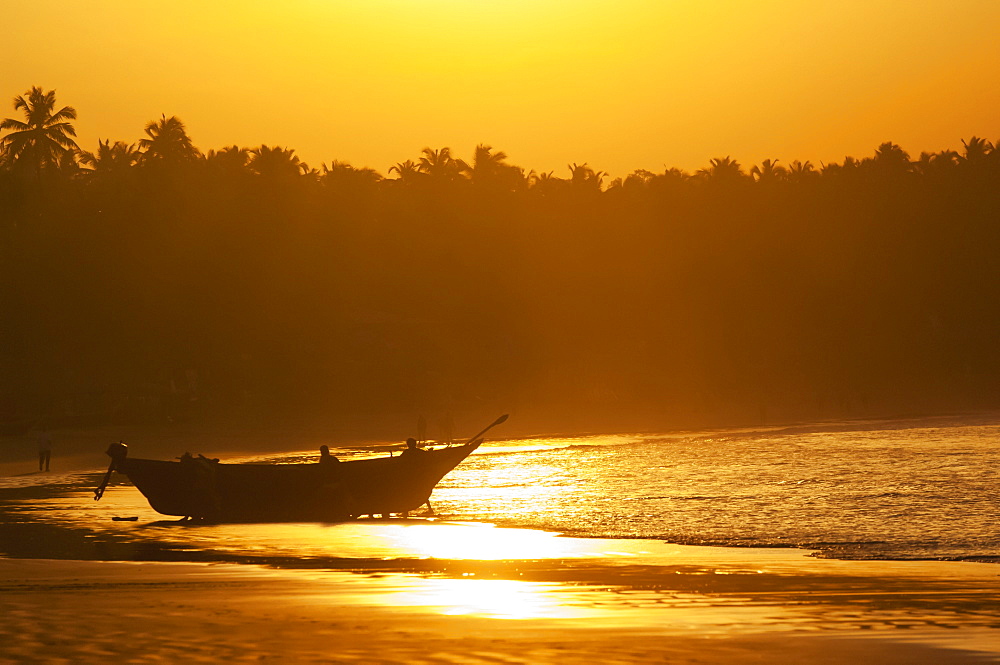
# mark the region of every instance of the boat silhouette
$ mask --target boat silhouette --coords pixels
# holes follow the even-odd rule
[[[464,444],[431,450],[410,449],[401,455],[339,462],[288,464],[226,463],[200,456],[187,455],[175,461],[130,458],[125,443],[112,443],[107,452],[112,461],[102,484],[95,491],[95,501],[101,498],[113,472],[123,473],[146,498],[152,508],[161,514],[217,521],[340,521],[364,515],[384,515],[413,512],[429,501],[433,489],[441,479],[480,446],[483,433],[507,419],[506,414]]]

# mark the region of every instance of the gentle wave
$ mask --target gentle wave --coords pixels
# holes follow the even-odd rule
[[[793,547],[816,551],[818,556],[853,559],[1000,561],[1000,532],[995,523],[1000,497],[1000,420],[951,418],[890,422],[821,424],[817,426],[697,432],[541,437],[489,441],[441,482],[431,497],[436,510],[448,519],[541,529],[579,536],[656,539],[682,544],[735,547]],[[102,472],[79,474],[34,474],[0,480],[0,489],[18,496],[16,510],[84,530],[107,530],[79,507],[82,501],[93,507],[92,492]],[[132,538],[158,543],[181,558],[207,556],[187,534],[211,532],[211,526],[197,529],[136,529],[115,532],[115,538]],[[149,514],[145,500],[134,490],[116,495],[115,510],[127,514]],[[252,456],[228,461],[296,463],[316,459],[315,451]],[[249,557],[267,556],[271,547],[294,552],[299,545],[291,540],[277,544],[245,544],[242,552]],[[389,447],[368,446],[336,452],[343,460],[389,454]]]

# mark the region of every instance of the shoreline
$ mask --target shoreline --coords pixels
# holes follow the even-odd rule
[[[390,440],[385,426],[362,435],[362,426],[355,424],[341,428],[325,429],[319,425],[294,428],[290,431],[276,425],[258,431],[216,423],[197,424],[186,423],[177,425],[99,426],[54,430],[55,444],[52,461],[57,472],[98,472],[107,468],[108,460],[104,452],[109,444],[123,438],[122,432],[128,428],[139,433],[135,437],[123,437],[138,442],[134,447],[139,456],[154,459],[175,459],[186,451],[211,456],[239,457],[318,450],[322,444],[349,449],[400,449],[406,439]],[[818,420],[798,420],[765,424],[746,424],[689,428],[602,428],[571,432],[535,431],[515,426],[510,437],[494,436],[492,440],[570,439],[619,434],[644,436],[657,435],[694,438],[725,435],[782,434],[821,431],[851,431],[865,424],[867,429],[897,429],[892,426],[923,421],[955,421],[956,426],[971,419],[1000,423],[1000,409],[962,412],[940,412],[922,415],[905,414],[861,416]],[[0,479],[35,474],[37,459],[35,444],[27,435],[0,435]]]
[[[298,662],[496,663],[631,662],[712,663],[763,662],[834,664],[860,662],[912,664],[1000,662],[1000,620],[995,617],[995,590],[1000,573],[993,565],[958,562],[861,562],[814,559],[805,551],[698,547],[638,541],[572,538],[528,533],[522,554],[539,555],[523,559],[437,559],[412,543],[453,548],[468,540],[469,525],[439,524],[434,538],[407,541],[412,560],[441,564],[432,570],[406,572],[400,568],[292,569],[229,563],[174,563],[0,558],[0,613],[8,619],[0,625],[0,662],[96,661],[110,657],[128,657],[140,662],[208,662],[216,660]],[[363,546],[378,554],[400,529],[392,524],[365,530]],[[526,536],[518,530],[490,528],[499,543]],[[341,543],[356,540],[357,534],[341,534]]]
[[[322,567],[337,559],[325,551],[301,550],[334,531],[360,529],[380,532],[417,527],[487,527],[498,532],[537,534],[543,538],[554,537],[569,541],[594,542],[651,543],[712,551],[759,552],[776,551],[805,554],[811,559],[854,563],[949,564],[1000,566],[1000,558],[995,556],[931,557],[853,557],[826,547],[830,543],[789,543],[739,544],[677,541],[663,536],[593,534],[586,531],[498,521],[477,521],[462,517],[417,516],[384,520],[369,517],[345,522],[278,522],[274,523],[186,521],[157,513],[123,476],[109,486],[102,501],[94,503],[92,494],[105,470],[90,468],[85,471],[21,474],[0,479],[0,487],[20,498],[11,503],[0,499],[0,546],[0,557],[41,558],[89,561],[110,560],[134,560],[134,549],[141,546],[144,560],[164,562],[184,561],[274,565],[307,568]],[[287,534],[297,530],[296,548],[290,549],[286,536],[273,541],[279,548],[265,553],[213,547],[213,541],[190,540],[194,535],[215,530],[231,535],[234,541],[261,536],[268,543],[270,529],[279,529]],[[38,501],[56,501],[57,513],[22,507]],[[62,511],[77,512],[83,508],[85,517],[79,524],[65,518],[51,519]],[[127,530],[138,527],[155,529],[137,540],[127,535]],[[75,499],[65,495],[66,488],[75,489]],[[89,483],[80,481],[85,474],[93,476]],[[168,544],[176,535],[181,546]]]
[[[88,454],[75,458],[84,469],[22,474],[0,479],[0,553],[0,644],[0,662],[216,662],[581,663],[720,663],[767,662],[839,665],[860,662],[918,665],[1000,662],[1000,627],[995,598],[1000,575],[996,562],[822,558],[801,547],[742,547],[678,545],[654,538],[607,538],[439,519],[362,520],[344,523],[214,524],[163,519],[128,482],[111,485],[103,502],[93,502],[92,490],[104,469]],[[175,436],[157,442],[173,447]]]
[[[321,423],[288,427],[276,424],[259,429],[233,425],[226,421],[218,422],[147,425],[107,425],[53,429],[55,442],[53,461],[59,471],[87,471],[108,465],[105,450],[109,444],[119,440],[138,441],[136,449],[142,457],[157,459],[173,459],[185,452],[232,457],[315,450],[321,445],[358,449],[403,447],[405,435],[394,441],[388,433],[408,431],[403,419],[395,415],[389,419],[395,427],[382,426],[366,432],[361,421],[332,427]],[[644,436],[660,434],[670,437],[694,437],[758,433],[777,434],[816,431],[850,431],[862,425],[884,425],[884,429],[893,429],[892,424],[976,419],[1000,422],[1000,410],[983,410],[938,412],[926,414],[875,414],[817,420],[792,420],[769,423],[705,424],[695,427],[599,427],[569,432],[510,425],[491,440],[568,439],[619,434]],[[35,441],[28,434],[0,436],[0,478],[31,473],[37,461]]]

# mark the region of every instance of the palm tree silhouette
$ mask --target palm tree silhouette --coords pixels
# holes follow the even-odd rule
[[[710,167],[700,169],[695,173],[699,177],[709,181],[723,183],[740,181],[746,177],[739,162],[727,156],[723,158],[716,158],[710,159]]]
[[[977,137],[972,137],[967,141],[963,139],[964,154],[959,157],[963,163],[976,164],[980,163],[986,159],[987,155],[994,151],[995,146],[988,141]]]
[[[644,190],[658,175],[646,169],[637,169],[624,178],[617,178],[609,185],[608,190],[620,187],[630,191]]]
[[[388,173],[396,172],[399,176],[398,180],[404,182],[412,182],[424,175],[420,170],[420,164],[410,160],[405,161],[389,166]]]
[[[182,121],[175,116],[167,117],[163,113],[160,120],[148,122],[144,130],[148,138],[139,140],[139,146],[142,151],[142,162],[149,163],[178,164],[192,161],[201,154],[193,144]]]
[[[291,178],[309,172],[308,165],[300,161],[299,157],[294,154],[294,149],[262,145],[250,151],[248,166],[251,172],[267,177]]]
[[[859,172],[861,166],[861,162],[853,157],[847,156],[842,163],[832,162],[828,164],[822,164],[820,171],[821,175],[828,178],[836,178],[844,176],[850,176]]]
[[[604,177],[608,175],[605,171],[595,171],[586,163],[580,164],[572,163],[567,166],[571,173],[570,183],[574,188],[583,190],[600,191]]]
[[[482,184],[496,178],[505,166],[506,154],[502,151],[494,151],[490,145],[480,144],[475,148],[472,166],[466,165],[466,171],[473,182]]]
[[[218,150],[209,150],[205,158],[205,162],[224,171],[237,172],[241,171],[247,167],[250,157],[250,149],[234,145],[226,146]]]
[[[77,177],[85,172],[80,161],[81,151],[77,150],[68,150],[60,154],[57,165],[57,170],[62,174],[71,178]]]
[[[436,150],[426,147],[422,151],[423,155],[419,161],[419,170],[435,180],[442,181],[451,181],[457,179],[468,167],[463,161],[453,158],[449,146]]]
[[[538,172],[532,171],[528,174],[527,181],[529,191],[536,195],[544,196],[564,189],[569,187],[569,181],[562,178],[556,177],[552,171],[546,172]]]
[[[794,160],[790,165],[787,171],[786,177],[791,182],[801,183],[815,178],[820,175],[811,162],[807,160],[803,162],[799,160]]]
[[[375,184],[382,180],[382,176],[375,170],[367,167],[357,168],[345,162],[335,160],[328,166],[322,163],[320,178],[321,182],[330,187],[339,188],[358,188]]]
[[[919,159],[913,163],[913,169],[922,176],[933,176],[946,173],[959,164],[960,157],[957,152],[950,150],[946,150],[936,153],[921,152]]]
[[[765,159],[758,165],[753,166],[750,171],[750,175],[756,182],[767,183],[784,180],[788,174],[788,170],[776,163],[780,160],[774,159]]]
[[[99,141],[97,153],[93,153],[85,151],[81,152],[79,160],[82,165],[90,167],[90,172],[94,174],[119,174],[126,171],[138,162],[140,155],[134,144],[127,144],[121,141],[111,144],[109,139]]]
[[[690,174],[680,168],[670,167],[671,168],[666,168],[662,174],[658,174],[654,182],[664,181],[683,182],[687,181],[691,178]]]
[[[474,152],[472,165],[464,164],[464,171],[474,185],[491,189],[495,192],[506,191],[521,191],[527,188],[529,184],[529,176],[525,175],[524,169],[506,162],[507,154],[502,151],[494,151],[490,145],[484,144],[478,144]]]
[[[884,142],[877,148],[873,159],[873,163],[878,170],[886,174],[897,174],[911,172],[913,167],[908,153],[897,144],[890,142]]]
[[[5,160],[13,168],[21,167],[37,174],[45,168],[58,168],[64,154],[79,149],[72,137],[76,136],[75,128],[69,121],[77,119],[76,109],[67,105],[55,111],[55,90],[44,92],[41,87],[34,86],[23,95],[15,97],[13,101],[14,109],[24,111],[25,121],[7,118],[0,122],[0,130],[11,130],[0,141],[0,147],[3,151]]]

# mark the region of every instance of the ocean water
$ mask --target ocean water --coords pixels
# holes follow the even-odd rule
[[[847,559],[916,559],[1000,562],[1000,464],[1000,417],[950,418],[897,421],[833,423],[786,428],[657,434],[650,433],[490,440],[439,484],[431,498],[439,520],[531,528],[575,536],[649,539],[681,544],[750,547],[798,547],[817,551],[819,556]],[[135,559],[169,550],[171,558],[252,557],[316,558],[346,556],[328,548],[329,525],[179,525],[153,512],[138,491],[121,478],[98,504],[91,499],[98,473],[0,479],[0,501],[8,520],[73,531],[83,538],[129,545]],[[283,462],[316,460],[315,450],[298,454],[264,455],[241,460]],[[343,449],[330,442],[333,452],[344,459],[373,455],[372,449]],[[136,522],[111,522],[111,516],[136,516]]]
[[[821,551],[823,556],[850,559],[922,559],[1000,561],[1000,424],[941,419],[882,423],[849,423],[755,431],[652,435],[621,435],[521,442],[522,450],[508,442],[491,443],[444,479],[435,492],[435,508],[461,518],[560,531],[571,535],[655,539],[681,544],[766,547],[797,547]]]

